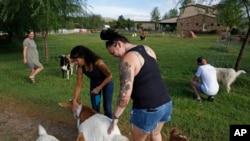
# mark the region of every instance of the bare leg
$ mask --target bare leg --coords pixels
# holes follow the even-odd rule
[[[32,69],[29,77],[32,83],[35,83],[35,76],[44,69],[42,68],[44,67],[39,67],[41,68]]]
[[[32,69],[30,73],[30,76],[33,76],[33,74],[35,71],[35,69]]]
[[[154,131],[150,132],[150,141],[162,141],[161,131],[163,126],[165,122],[159,122],[156,129]]]
[[[197,89],[198,85],[198,82],[194,81],[193,82],[192,80],[191,85],[193,89],[197,99],[200,99],[200,97],[199,93]]]
[[[139,128],[132,124],[131,127],[132,125],[132,140],[135,141],[145,141],[147,137],[149,134],[150,133],[146,133],[139,129]]]
[[[36,75],[43,70],[43,67],[39,67],[41,68],[32,69],[31,73],[30,78],[35,78]]]

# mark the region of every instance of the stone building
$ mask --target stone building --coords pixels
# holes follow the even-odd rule
[[[180,9],[180,14],[177,20],[177,30],[181,31],[185,31],[204,32],[210,32],[214,31],[219,32],[225,29],[225,27],[218,23],[217,20],[216,15],[217,17],[217,10],[215,6],[208,6],[197,4],[196,5],[193,1],[186,6],[178,8]]]
[[[161,20],[158,26],[160,31],[161,30],[166,30],[166,27],[171,28],[167,30],[172,32],[174,31],[187,32],[191,31],[196,32],[220,32],[226,30],[225,26],[224,26],[217,22],[217,16],[218,10],[217,12],[216,6],[207,6],[195,3],[195,0],[192,0],[190,3],[185,6],[179,8],[179,16]],[[152,21],[148,20],[149,21],[135,21],[136,24],[141,24],[141,27],[145,29],[153,29],[154,31],[154,24]]]

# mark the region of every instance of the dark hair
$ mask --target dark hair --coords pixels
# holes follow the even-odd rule
[[[202,60],[205,58],[201,56],[197,58],[197,63],[199,63],[197,64],[202,63]]]
[[[112,45],[117,41],[118,41],[118,40],[123,42],[125,43],[129,43],[129,40],[124,36],[114,31],[113,29],[109,28],[107,29],[103,29],[100,34],[100,37],[101,39],[106,41],[106,47],[110,47]]]
[[[101,57],[100,57],[88,48],[82,45],[77,45],[79,46],[76,46],[72,49],[70,54],[70,58],[74,59],[79,58],[83,58],[85,61],[87,65],[92,64],[93,64],[99,59],[101,59]]]
[[[28,36],[31,32],[32,32],[34,31],[30,29],[30,30],[27,31]]]
[[[26,38],[30,36],[28,35],[32,32],[35,32],[33,30],[29,29],[26,34],[25,36]]]

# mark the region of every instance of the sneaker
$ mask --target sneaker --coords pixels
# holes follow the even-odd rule
[[[197,98],[196,101],[200,103],[202,103],[202,99],[201,98]]]
[[[214,100],[214,96],[208,96],[208,100],[209,102],[213,102]]]

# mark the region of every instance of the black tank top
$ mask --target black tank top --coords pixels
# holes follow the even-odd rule
[[[89,77],[92,82],[102,82],[106,77],[98,68],[95,64],[93,67],[93,70],[91,72],[87,71],[86,71],[85,67],[82,67],[83,73],[88,77]]]
[[[141,69],[137,75],[135,76],[131,98],[133,99],[133,108],[139,109],[154,108],[162,105],[167,102],[171,100],[170,96],[167,89],[166,85],[161,77],[161,74],[157,63],[155,59],[147,54],[146,50],[145,50],[144,46],[140,45],[129,50],[130,51],[135,51],[139,53],[144,59],[144,63]]]

